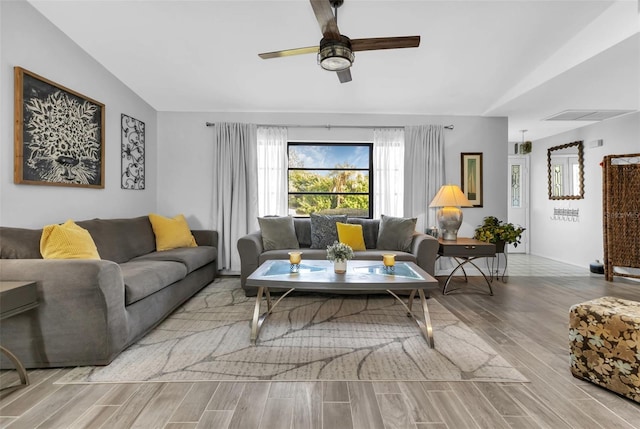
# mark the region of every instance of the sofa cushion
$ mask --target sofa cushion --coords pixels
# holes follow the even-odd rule
[[[96,246],[89,232],[85,229],[75,224],[70,218],[63,224],[56,224],[48,225],[43,228],[40,243],[40,251],[44,259],[100,259]]]
[[[363,233],[366,249],[376,249],[379,232],[380,220],[378,219],[352,218],[348,218],[347,223],[362,225],[363,229]]]
[[[163,251],[177,248],[194,247],[198,247],[195,239],[191,233],[189,226],[183,214],[180,214],[172,218],[165,217],[157,214],[151,213],[149,217],[155,237],[157,251]]]
[[[186,267],[188,274],[207,264],[217,259],[217,248],[209,246],[200,246],[192,248],[180,248],[163,251],[154,252],[134,258],[132,261],[167,261],[178,262],[182,264]]]
[[[313,213],[310,214],[311,230],[311,249],[325,249],[336,241],[338,241],[336,222],[346,223],[347,219],[347,215],[320,215]]]
[[[311,248],[311,224],[309,218],[294,218],[294,226],[298,242],[301,248]]]
[[[130,305],[184,278],[187,274],[187,269],[185,265],[179,262],[163,261],[131,261],[120,264],[120,268],[122,272],[125,286],[125,305]]]
[[[411,246],[417,218],[402,218],[382,215],[377,243],[377,249],[402,251],[407,252],[411,252]]]
[[[355,251],[353,260],[367,260],[378,261],[382,264],[384,254],[389,254],[389,251],[383,250],[370,249],[365,251]],[[395,251],[395,261],[408,261],[416,263],[416,257],[414,254],[406,252]]]
[[[352,250],[357,251],[366,250],[366,246],[364,241],[362,225],[352,224],[337,222],[336,224],[338,235],[339,241],[350,246]]]
[[[263,244],[264,250],[295,249],[299,248],[299,244],[295,233],[293,218],[289,216],[285,216],[283,217],[270,217],[258,218]]]
[[[0,259],[42,259],[39,246],[42,233],[42,229],[30,229],[6,227],[0,227]]]
[[[96,219],[77,222],[78,225],[88,230],[94,241],[102,259],[109,260],[118,263],[129,261],[135,257],[155,251],[155,237],[149,220],[147,216],[123,219]]]
[[[278,250],[266,251],[259,255],[259,265],[268,260],[281,259],[289,259],[288,251],[289,250],[285,249]],[[309,260],[326,260],[326,250],[318,249],[304,249],[302,253],[302,264]]]
[[[354,260],[364,260],[379,261],[382,265],[382,255],[390,252],[383,250],[370,249],[365,251],[354,251]],[[269,260],[284,259],[289,259],[288,251],[283,249],[264,252],[259,255],[259,265]],[[320,260],[326,260],[326,250],[318,249],[304,249],[302,256],[302,265],[305,261]],[[405,261],[416,262],[416,257],[412,253],[402,252],[394,252],[396,256],[395,261]]]

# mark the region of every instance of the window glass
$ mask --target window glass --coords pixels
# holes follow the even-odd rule
[[[311,213],[326,214],[346,214],[352,217],[371,217],[373,212],[372,203],[372,143],[307,143],[289,142],[288,147],[288,191],[289,213],[295,216],[307,216]]]

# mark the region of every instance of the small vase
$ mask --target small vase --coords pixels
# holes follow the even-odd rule
[[[345,260],[335,260],[334,263],[334,272],[337,274],[342,274],[346,273],[347,267],[347,261]]]

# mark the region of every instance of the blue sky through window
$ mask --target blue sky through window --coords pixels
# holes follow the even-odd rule
[[[290,160],[296,158],[303,162],[303,168],[332,168],[338,165],[347,163],[356,168],[369,169],[369,148],[365,146],[337,145],[314,145],[310,146],[306,145],[296,146],[293,145],[288,148],[290,152],[295,151],[296,155],[290,156]]]

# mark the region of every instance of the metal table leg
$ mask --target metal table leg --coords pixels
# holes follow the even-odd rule
[[[422,289],[413,289],[409,297],[408,304],[405,304],[403,300],[391,290],[386,291],[397,299],[405,308],[407,312],[407,316],[413,319],[419,327],[430,348],[434,348],[435,346],[433,334],[433,330],[426,300],[427,298]],[[412,304],[417,290],[418,295],[419,295],[423,312],[423,320],[418,319],[412,312]]]
[[[496,253],[496,257],[492,258],[491,264],[489,269],[489,262],[488,258],[486,264],[490,274],[490,280],[493,281],[494,273],[497,279],[502,277],[502,281],[506,283],[506,280],[505,280],[508,263],[508,255],[506,251],[501,253]],[[502,253],[505,259],[505,264],[502,275],[500,277],[499,268],[499,260]],[[494,262],[495,264],[495,272],[494,269]]]
[[[448,293],[453,291],[448,291],[448,286],[452,279],[454,274],[458,269],[462,269],[465,274],[465,282],[467,279],[466,273],[463,266],[468,263],[474,266],[482,275],[486,282],[490,292],[490,295],[493,296],[493,292],[491,282],[480,268],[473,262],[477,257],[466,258],[462,257],[453,257],[459,263],[449,275],[445,283],[442,291],[443,295],[447,295]]]
[[[30,384],[29,378],[27,373],[24,367],[18,358],[12,353],[7,349],[1,346],[0,347],[0,352],[6,355],[13,363],[19,376],[21,382],[21,386],[26,386]],[[15,386],[7,386],[10,387],[17,387]]]
[[[292,288],[288,290],[274,303],[272,303],[270,293],[268,287],[259,287],[256,295],[256,299],[251,327],[250,340],[251,345],[256,345],[257,340],[261,328],[266,319],[283,299],[296,289]],[[267,311],[261,314],[260,315],[260,310],[263,292],[265,294],[267,302]]]

